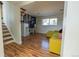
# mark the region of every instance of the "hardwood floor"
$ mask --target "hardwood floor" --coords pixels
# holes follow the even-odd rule
[[[19,45],[15,43],[11,43],[4,46],[5,50],[5,56],[14,57],[57,57],[58,55],[53,54],[48,51],[48,45],[49,47],[48,43],[48,39],[43,36],[44,35],[37,34],[36,35],[32,35],[24,38],[22,40],[22,45]]]

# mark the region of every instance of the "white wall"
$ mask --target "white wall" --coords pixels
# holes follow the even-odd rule
[[[3,19],[5,23],[8,27],[16,43],[21,44],[21,28],[20,15],[20,9],[17,5],[13,4],[10,2],[5,1],[4,3],[3,1]]]
[[[0,57],[3,57],[4,56],[4,52],[3,43],[2,31],[2,25],[1,14],[1,3],[0,5]]]
[[[45,33],[49,31],[52,31],[61,29],[63,25],[62,26],[63,22],[63,12],[62,14],[58,14],[53,16],[44,17],[46,16],[42,17],[37,17],[37,32],[41,33]],[[47,18],[54,18],[57,17],[58,18],[57,25],[52,25],[50,26],[51,25],[46,26],[42,25],[42,19]]]
[[[64,33],[63,31],[64,37],[62,42],[62,46],[61,53],[62,51],[61,56],[70,57],[74,56],[72,57],[77,56],[79,57],[79,1],[77,2],[67,2],[65,7],[66,9],[65,8],[64,21],[64,28],[63,26],[64,31]]]

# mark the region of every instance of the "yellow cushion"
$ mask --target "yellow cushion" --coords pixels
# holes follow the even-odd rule
[[[57,39],[53,37],[52,36],[49,40],[49,51],[57,54],[60,54],[61,43],[61,39]]]

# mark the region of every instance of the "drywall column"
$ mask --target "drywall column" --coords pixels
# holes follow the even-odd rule
[[[4,52],[3,43],[2,31],[2,26],[1,15],[1,3],[0,5],[0,57],[3,57],[4,56]]]
[[[3,20],[4,22],[7,26],[9,30],[12,35],[12,37],[13,37],[15,42],[19,44],[23,43],[21,41],[21,23],[20,19],[21,21],[20,16],[20,7],[15,4],[12,3],[8,1],[4,1],[3,4]]]
[[[63,31],[64,36],[63,34],[62,48],[61,51],[61,56],[70,57],[74,56],[72,57],[77,56],[79,57],[79,1],[74,2],[76,1],[68,1],[67,3],[66,1],[65,8],[64,13],[65,11],[64,16],[64,22],[63,26],[64,24],[63,28],[64,32]]]

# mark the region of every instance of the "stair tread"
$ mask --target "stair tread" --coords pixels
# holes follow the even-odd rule
[[[9,35],[5,35],[2,37],[12,36],[10,34]]]
[[[8,28],[6,27],[2,27],[3,30]]]
[[[3,36],[8,35],[10,35],[9,31],[8,33],[3,34]]]
[[[2,41],[7,42],[14,39],[12,39],[12,37],[11,39],[4,40]]]
[[[4,42],[5,45],[11,43],[15,41],[13,40],[9,40],[11,41]]]
[[[8,33],[10,32],[8,31],[3,31],[3,34]]]
[[[1,24],[4,26],[4,25],[7,26],[5,24]]]
[[[5,31],[9,31],[6,29],[2,30]]]
[[[8,29],[4,29],[3,31],[8,31]]]
[[[13,39],[12,38],[11,36],[10,36],[6,37],[4,37],[3,40]]]

